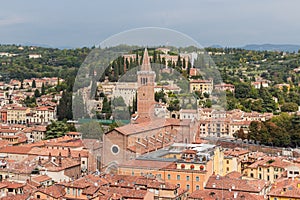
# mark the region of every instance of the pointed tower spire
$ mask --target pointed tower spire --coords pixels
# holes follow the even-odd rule
[[[148,53],[148,51],[146,47],[145,49],[142,62],[141,71],[153,71],[151,70],[150,59]]]

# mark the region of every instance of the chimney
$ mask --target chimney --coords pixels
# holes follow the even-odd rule
[[[41,165],[41,157],[39,157],[38,161],[38,165]]]
[[[59,154],[58,161],[59,167],[62,167],[62,157],[60,152]]]
[[[51,152],[49,152],[48,160],[51,161],[52,157]]]
[[[71,155],[71,151],[69,147],[68,149],[68,156],[70,159]]]
[[[234,199],[237,199],[238,195],[238,192],[234,192]]]
[[[59,159],[59,167],[62,167],[62,158],[61,157],[57,158]]]
[[[81,154],[79,152],[78,157],[78,161],[81,162]]]

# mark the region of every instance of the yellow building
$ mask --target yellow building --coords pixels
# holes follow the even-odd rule
[[[193,92],[198,91],[202,93],[202,94],[207,93],[207,94],[211,94],[213,90],[213,80],[211,79],[207,80],[190,80],[190,85],[189,83],[190,88],[190,92]]]
[[[255,162],[245,168],[244,173],[244,175],[249,176],[247,177],[258,179],[262,179],[266,181],[270,181],[272,183],[282,176],[286,170],[285,171],[285,167],[289,166],[292,162],[287,161],[282,158],[278,157],[272,157],[266,156],[259,159]]]
[[[7,109],[7,123],[24,124],[26,123],[26,114],[30,112],[30,108],[24,107],[10,107],[8,108]]]
[[[244,162],[246,159],[247,161],[250,154],[252,153],[248,151],[248,150],[240,148],[236,148],[232,149],[229,149],[225,151],[224,152],[223,169],[223,175],[227,174],[228,173],[236,171],[236,172],[243,173],[244,166]]]

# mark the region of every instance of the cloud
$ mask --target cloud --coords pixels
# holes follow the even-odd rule
[[[9,17],[0,17],[0,26],[7,26],[17,24],[22,23],[26,21],[25,19],[17,16],[11,16]]]

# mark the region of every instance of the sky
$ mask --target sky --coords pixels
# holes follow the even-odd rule
[[[296,0],[176,0],[129,0],[125,1],[109,0],[41,0],[11,0],[0,2],[0,44],[43,44],[55,47],[78,47],[98,45],[104,40],[115,34],[131,29],[145,27],[159,27],[171,29],[181,32],[191,37],[203,46],[218,45],[234,47],[243,46],[247,44],[300,44],[300,1]]]

